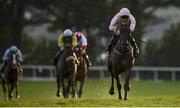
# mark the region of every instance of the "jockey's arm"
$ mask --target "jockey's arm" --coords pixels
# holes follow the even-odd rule
[[[11,50],[7,49],[4,54],[2,59],[3,61],[7,61],[9,58],[10,51]]]
[[[119,18],[119,14],[116,14],[112,19],[110,25],[109,26],[109,30],[115,32],[117,28],[116,25]]]
[[[20,50],[18,50],[17,53],[17,57],[20,63],[24,62],[23,61],[23,57],[22,54]]]
[[[64,45],[63,38],[63,35],[61,34],[58,39],[58,45],[61,49]]]
[[[136,26],[136,21],[133,15],[130,15],[131,24],[130,25],[130,31],[133,32],[134,32],[134,30]]]
[[[74,34],[72,37],[72,45],[74,48],[78,45],[77,40],[77,38]]]
[[[85,36],[83,35],[81,39],[82,43],[81,48],[80,46],[81,51],[84,50],[88,49],[87,48],[87,40]]]

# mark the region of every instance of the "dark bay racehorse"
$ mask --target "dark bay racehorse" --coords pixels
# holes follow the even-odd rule
[[[18,61],[15,53],[13,53],[10,58],[7,62],[7,64],[5,68],[3,73],[1,74],[2,86],[4,94],[4,96],[5,100],[9,99],[10,101],[13,96],[13,91],[15,87],[16,92],[15,90],[15,95],[18,99],[20,96],[19,97],[18,86],[18,80],[20,72],[19,69],[18,65]],[[8,96],[7,98],[6,88],[8,92]]]
[[[129,84],[130,77],[131,75],[131,71],[134,64],[135,58],[133,56],[133,49],[129,40],[130,38],[130,32],[129,27],[118,27],[118,30],[120,30],[120,36],[119,40],[118,40],[116,45],[115,45],[110,53],[110,54],[107,61],[107,67],[109,72],[110,72],[112,80],[111,85],[111,87],[109,91],[109,94],[113,95],[114,93],[114,77],[116,80],[119,96],[119,99],[122,99],[121,92],[121,88],[120,79],[119,75],[123,73],[123,71],[125,76],[124,91],[124,100],[127,100],[127,93],[130,89]]]
[[[85,80],[86,79],[89,68],[87,64],[86,59],[81,55],[81,51],[79,47],[77,47],[76,50],[76,54],[79,61],[80,62],[77,68],[76,81],[76,88],[78,92],[78,97],[81,98],[83,91],[83,87]],[[80,84],[79,85],[79,89],[78,86],[78,80]]]
[[[56,70],[56,71],[57,89],[58,87],[56,96],[60,97],[60,87],[62,84],[63,94],[64,98],[68,98],[69,97],[70,89],[73,89],[71,90],[72,92],[72,96],[73,98],[77,97],[77,95],[75,87],[75,80],[77,69],[77,64],[75,62],[75,57],[73,55],[73,48],[71,44],[71,40],[70,38],[66,38],[66,40],[64,37],[64,44],[65,44],[63,53],[62,53],[60,58],[59,59],[57,63]]]

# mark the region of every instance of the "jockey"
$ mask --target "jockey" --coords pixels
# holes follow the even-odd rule
[[[86,52],[87,46],[87,40],[85,36],[84,36],[82,32],[75,32],[75,35],[77,38],[78,43],[78,47],[80,47],[81,53],[81,54],[85,59],[90,67],[92,64]]]
[[[1,70],[1,72],[4,72],[4,70],[7,64],[7,62],[10,58],[10,55],[13,53],[15,53],[17,57],[19,70],[21,73],[23,70],[20,64],[21,63],[23,62],[23,59],[21,51],[14,45],[13,44],[10,48],[6,49],[6,50],[3,56],[2,61],[3,59],[3,64]]]
[[[58,41],[58,47],[60,48],[56,54],[55,57],[53,57],[52,61],[55,66],[57,62],[64,49],[64,38],[67,37],[71,37],[72,39],[72,45],[74,49],[77,45],[77,38],[76,37],[70,29],[67,29],[59,36]],[[73,53],[74,58],[75,57],[77,65],[79,62],[78,60],[75,53]]]
[[[129,23],[130,29],[130,33],[131,31],[130,35],[133,33],[136,25],[136,21],[134,17],[130,12],[129,9],[125,8],[123,8],[119,11],[120,12],[116,14],[111,21],[110,25],[109,26],[109,30],[113,32],[113,37],[110,42],[110,43],[107,48],[108,52],[109,50],[109,54],[110,54],[112,47],[115,46],[119,38],[119,35],[116,34],[118,24],[120,23],[120,25],[122,20],[120,19],[127,19],[131,20],[129,21],[130,25]],[[139,48],[138,48],[134,38],[131,36],[129,37],[131,37],[130,41],[133,46],[133,53],[134,57],[137,57],[139,54]]]

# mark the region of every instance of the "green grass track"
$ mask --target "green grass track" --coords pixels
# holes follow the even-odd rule
[[[106,79],[107,80],[87,80],[85,83],[83,97],[80,99],[64,99],[61,95],[60,99],[55,96],[56,92],[56,82],[54,81],[43,81],[39,82],[27,81],[20,81],[20,88],[19,86],[21,98],[19,99],[14,98],[10,101],[3,101],[2,87],[0,87],[0,105],[1,107],[6,106],[13,107],[13,106],[17,107],[24,106],[22,107],[44,106],[42,107],[49,106],[49,107],[56,106],[62,106],[67,107],[65,106],[71,107],[75,106],[92,107],[109,107],[107,106],[116,107],[122,107],[120,106],[128,107],[132,107],[130,106],[137,107],[150,107],[148,106],[155,107],[180,107],[180,82],[164,82],[142,81],[131,81],[131,91],[129,92],[128,99],[127,101],[119,100],[118,101],[118,96],[116,86],[115,84],[115,95],[111,96],[108,93],[110,85],[110,80]]]

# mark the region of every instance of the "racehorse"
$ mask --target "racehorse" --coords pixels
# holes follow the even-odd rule
[[[56,68],[56,73],[57,89],[58,87],[56,96],[60,97],[60,87],[62,84],[63,94],[64,98],[68,98],[69,97],[70,89],[73,89],[71,90],[72,92],[72,96],[73,98],[77,97],[77,95],[75,87],[75,80],[77,69],[77,65],[75,61],[75,58],[73,54],[73,48],[71,44],[71,38],[66,37],[65,39],[64,37],[64,50],[61,55],[57,63]]]
[[[133,56],[133,48],[129,40],[130,40],[130,31],[129,27],[121,27],[119,26],[117,30],[117,31],[120,30],[119,38],[116,45],[114,46],[113,46],[112,50],[109,55],[107,61],[107,66],[109,73],[110,71],[111,77],[111,86],[109,92],[110,95],[113,95],[115,93],[114,90],[114,79],[116,79],[117,87],[119,95],[119,99],[122,99],[121,92],[121,88],[120,79],[119,75],[123,73],[124,73],[125,78],[124,89],[124,100],[127,100],[127,92],[130,90],[129,83],[130,78],[133,65],[134,65],[135,58]]]
[[[3,88],[4,96],[5,100],[9,99],[10,101],[13,96],[13,91],[15,86],[15,95],[18,99],[20,96],[19,97],[18,87],[18,83],[20,71],[18,66],[18,62],[17,57],[15,53],[14,53],[12,54],[11,54],[10,58],[7,62],[7,64],[4,70],[5,71],[1,73],[2,87]],[[8,91],[8,96],[7,98],[6,88]]]
[[[78,97],[81,98],[82,96],[83,91],[83,87],[85,80],[86,79],[89,68],[87,64],[86,59],[81,55],[81,51],[79,47],[77,47],[75,51],[78,59],[80,62],[77,68],[76,81],[76,88],[78,92]],[[79,85],[79,89],[78,86],[78,80],[80,84]]]

